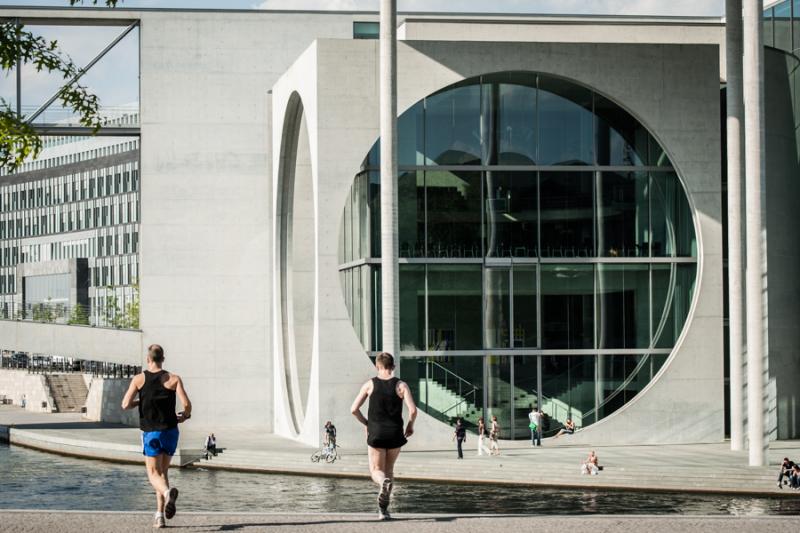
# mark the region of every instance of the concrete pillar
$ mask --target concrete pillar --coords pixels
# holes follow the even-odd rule
[[[765,406],[764,397],[764,312],[763,308],[766,267],[765,239],[763,219],[764,178],[764,132],[763,39],[762,30],[763,0],[743,0],[743,95],[745,110],[744,150],[745,154],[746,268],[747,398],[747,416],[749,459],[750,466],[761,466],[766,464],[766,447],[764,415]]]
[[[398,296],[399,292],[398,259],[398,221],[397,200],[398,196],[397,179],[397,67],[396,57],[397,19],[397,0],[381,0],[380,13],[380,140],[381,206],[381,269],[382,311],[382,349],[397,356],[399,348],[399,311]]]
[[[727,88],[727,170],[728,268],[729,332],[730,399],[730,429],[731,449],[737,451],[744,449],[744,395],[743,362],[743,310],[744,298],[742,280],[743,253],[741,196],[743,163],[742,156],[743,89],[742,84],[742,0],[726,0],[726,66]]]

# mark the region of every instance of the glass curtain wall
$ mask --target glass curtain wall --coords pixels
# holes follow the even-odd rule
[[[504,438],[530,438],[527,414],[533,405],[545,412],[544,435],[553,435],[570,418],[582,428],[619,409],[649,383],[663,365],[683,330],[693,298],[697,250],[693,216],[680,180],[664,150],[645,127],[610,99],[572,81],[532,73],[508,72],[466,80],[418,102],[399,117],[399,207],[400,371],[424,411],[450,424],[460,415],[471,428],[482,417],[497,416]],[[368,352],[380,349],[379,142],[369,151],[344,208],[339,252],[345,300],[357,334]]]

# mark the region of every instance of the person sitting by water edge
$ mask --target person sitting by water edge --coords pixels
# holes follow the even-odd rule
[[[204,448],[206,452],[206,460],[211,456],[217,456],[217,447],[215,434],[211,433],[206,439],[205,443]]]
[[[589,454],[586,460],[582,462],[581,470],[581,474],[592,475],[597,475],[601,469],[598,462],[598,457],[593,449]]]
[[[567,418],[565,422],[564,426],[555,436],[555,438],[559,438],[561,436],[565,434],[572,435],[575,431],[575,425],[571,418]]]
[[[327,448],[332,448],[336,446],[336,428],[329,419],[324,426],[323,445]]]
[[[784,484],[783,479],[786,478],[786,483],[790,482],[793,467],[795,466],[795,462],[791,461],[788,457],[784,457],[781,466],[777,484],[778,488],[782,489]]]

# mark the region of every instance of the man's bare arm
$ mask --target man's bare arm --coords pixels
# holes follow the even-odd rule
[[[128,410],[138,406],[139,404],[139,400],[137,396],[140,389],[143,378],[141,374],[139,374],[131,379],[130,385],[123,398],[121,406],[123,410]]]
[[[359,422],[360,422],[365,426],[367,426],[368,421],[361,412],[361,408],[364,403],[369,395],[369,389],[372,382],[367,382],[362,386],[351,407],[351,414],[353,414]]]
[[[191,417],[192,405],[190,400],[185,390],[182,380],[179,376],[175,376],[177,381],[176,386],[176,393],[181,402],[183,406],[183,410],[182,415],[178,417],[178,422],[181,423],[187,419]]]
[[[406,438],[414,434],[414,423],[418,413],[417,407],[414,400],[409,387],[406,383],[401,381],[398,386],[400,394],[408,410],[409,417],[405,433]]]

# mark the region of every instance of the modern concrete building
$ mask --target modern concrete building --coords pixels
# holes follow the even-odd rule
[[[546,435],[554,433],[570,417],[580,428],[574,443],[674,443],[722,441],[726,435],[726,310],[725,20],[713,18],[501,16],[399,14],[397,67],[397,332],[401,377],[409,383],[423,412],[414,441],[418,446],[441,439],[453,417],[498,416],[505,438],[527,438],[527,413],[532,404],[547,413]],[[381,267],[381,236],[380,53],[376,13],[167,10],[5,9],[4,18],[140,26],[139,262],[140,332],[103,339],[103,350],[86,340],[91,359],[113,353],[115,363],[155,341],[165,346],[168,366],[183,375],[195,404],[196,422],[213,428],[242,427],[316,444],[324,420],[333,420],[350,443],[362,435],[348,411],[353,396],[372,371],[370,357],[383,347]],[[768,242],[769,278],[790,289],[767,297],[767,423],[771,438],[794,438],[800,433],[796,395],[788,384],[800,377],[797,333],[791,326],[799,317],[794,234],[783,230],[795,217],[798,100],[791,49],[768,49],[765,65],[767,144],[766,191]],[[1,348],[33,352],[34,331],[5,336],[17,324],[0,321]],[[67,343],[72,326],[27,324]]]

